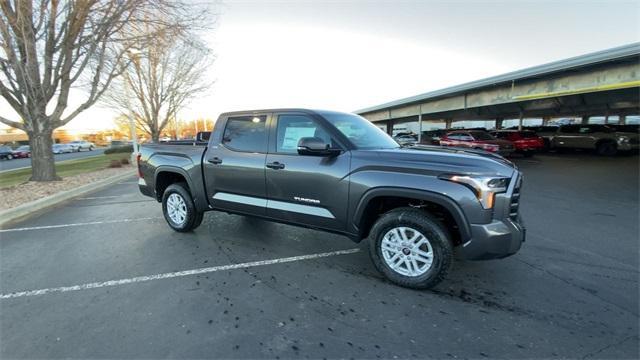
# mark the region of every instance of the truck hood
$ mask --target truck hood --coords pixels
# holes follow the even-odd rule
[[[511,177],[517,168],[512,162],[499,155],[480,150],[461,148],[418,145],[411,147],[405,148],[358,151],[362,155],[355,155],[368,157],[375,155],[376,159],[371,161],[378,162],[386,167],[393,168],[398,172],[421,170],[432,175],[443,173],[497,175]]]

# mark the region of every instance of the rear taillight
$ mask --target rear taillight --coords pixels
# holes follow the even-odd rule
[[[138,175],[139,178],[143,178],[143,174],[142,174],[140,162],[141,158],[141,153],[138,153],[136,156],[136,160]]]

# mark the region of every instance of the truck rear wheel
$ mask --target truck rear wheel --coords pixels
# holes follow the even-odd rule
[[[453,251],[449,233],[441,223],[422,210],[411,208],[399,208],[382,215],[374,225],[370,233],[370,256],[377,269],[381,272],[391,281],[401,286],[418,289],[425,289],[433,287],[443,280],[451,267],[453,256]]]
[[[202,222],[204,213],[197,210],[189,192],[183,184],[177,183],[167,187],[163,194],[162,203],[163,214],[166,221],[173,230],[180,232],[188,232],[197,228]]]

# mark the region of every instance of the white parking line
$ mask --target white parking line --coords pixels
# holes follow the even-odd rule
[[[100,221],[80,223],[63,224],[32,227],[19,228],[3,229],[0,230],[0,233],[15,232],[24,231],[39,230],[60,228],[93,225],[118,223],[133,222],[161,219],[161,217],[147,217],[145,218],[128,219],[110,220]]]
[[[239,269],[292,262],[322,258],[334,256],[351,254],[359,252],[360,248],[354,248],[350,249],[329,252],[312,254],[283,258],[243,263],[211,267],[167,273],[136,277],[125,279],[97,282],[71,286],[16,292],[0,295],[0,299],[5,299],[43,295],[53,293],[59,293],[92,289],[105,287],[109,287],[155,280],[173,278],[222,271]]]

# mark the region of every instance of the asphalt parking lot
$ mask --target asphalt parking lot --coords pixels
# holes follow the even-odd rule
[[[638,358],[639,333],[638,156],[602,158],[584,154],[547,155],[515,160],[526,176],[520,207],[528,229],[528,239],[519,253],[507,259],[483,262],[457,262],[449,279],[432,291],[416,291],[393,286],[375,271],[367,255],[367,243],[356,244],[340,236],[221,213],[208,213],[202,226],[192,234],[175,234],[163,221],[159,204],[138,194],[135,178],[74,200],[0,231],[0,358],[348,358]]]

